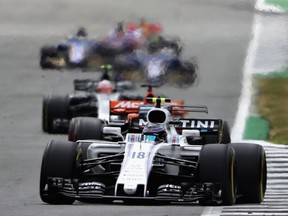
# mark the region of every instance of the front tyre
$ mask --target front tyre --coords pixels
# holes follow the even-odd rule
[[[44,132],[51,133],[67,133],[67,128],[63,127],[56,127],[54,123],[55,120],[66,120],[70,117],[68,117],[69,103],[69,98],[70,97],[66,96],[48,95],[43,98],[42,105],[42,128]]]
[[[236,165],[235,156],[235,152],[231,145],[223,144],[208,144],[203,146],[200,152],[200,156],[198,164],[199,178],[199,183],[213,183],[216,185],[221,185],[221,195],[220,199],[222,200],[222,205],[233,205],[236,200],[236,180],[235,176],[236,172],[235,171]],[[203,200],[199,202],[204,205],[209,204],[209,200]]]
[[[77,118],[73,118],[70,122],[68,136],[68,140],[71,141],[75,142],[78,140],[85,140],[89,139],[102,140],[103,138],[103,131],[102,133],[104,123],[103,123],[101,119],[96,118],[92,117],[75,117]]]
[[[49,204],[72,204],[75,200],[75,198],[67,197],[59,193],[59,189],[52,186],[48,184],[48,177],[56,177],[60,178],[71,179],[74,177],[74,173],[76,157],[76,144],[71,142],[65,141],[50,141],[47,145],[43,155],[40,176],[40,196],[42,201]]]

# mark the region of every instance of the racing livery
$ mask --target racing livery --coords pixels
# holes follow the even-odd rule
[[[198,64],[196,58],[194,57],[188,60],[184,59],[171,48],[162,46],[155,42],[151,42],[147,47],[143,47],[127,54],[126,55],[122,55],[117,58],[115,58],[113,64],[117,70],[118,75],[120,72],[122,79],[131,79],[134,81],[139,81],[144,80],[148,83],[154,83],[162,85],[168,84],[171,85],[175,85],[178,87],[187,87],[195,84],[197,77],[198,68]]]
[[[40,51],[40,67],[43,69],[53,69],[74,68],[87,68],[94,58],[96,58],[95,51],[96,42],[94,40],[82,37],[70,37],[65,42],[55,45],[43,46]]]
[[[237,202],[248,203],[259,203],[263,201],[266,188],[266,161],[265,152],[262,146],[256,144],[238,143],[223,143],[221,137],[223,130],[222,121],[212,120],[205,124],[202,120],[181,124],[171,116],[171,107],[162,106],[161,101],[169,102],[169,99],[149,98],[147,100],[156,102],[155,107],[149,110],[146,116],[147,125],[138,132],[129,132],[123,137],[121,127],[103,127],[102,131],[108,135],[122,138],[118,141],[109,141],[104,138],[97,140],[80,140],[76,142],[62,141],[52,141],[48,143],[43,155],[40,179],[40,196],[43,202],[51,204],[71,204],[75,201],[112,202],[116,200],[120,200],[126,203],[148,202],[161,203],[198,203],[202,205],[232,205]],[[214,141],[198,141],[207,133],[217,134],[218,138]],[[206,107],[199,107],[185,106],[186,111],[205,111]],[[203,127],[203,122],[206,130],[212,130],[207,132],[199,130]],[[213,124],[213,129],[209,128]]]
[[[129,128],[135,130],[142,130],[143,126],[147,124],[145,115],[146,116],[147,112],[155,106],[155,103],[147,100],[147,98],[152,97],[156,97],[152,89],[154,87],[158,87],[158,85],[144,84],[140,87],[148,87],[146,95],[143,97],[140,96],[134,97],[131,95],[124,95],[120,96],[117,100],[109,100],[109,109],[107,109],[106,116],[105,120],[97,118],[93,116],[87,117],[80,117],[72,118],[69,125],[68,136],[68,141],[75,141],[79,139],[101,139],[103,136],[102,130],[103,126],[121,126],[124,136],[127,132]],[[170,111],[173,117],[183,117],[188,113],[183,109],[184,101],[182,100],[173,100],[168,103],[162,103],[163,106],[168,106],[173,105],[173,110]]]
[[[133,29],[130,27],[124,28],[122,27],[113,34],[109,34],[102,38],[97,39],[88,38],[88,33],[84,27],[80,27],[75,35],[65,38],[65,40],[55,45],[46,45],[40,48],[40,59],[39,64],[42,69],[68,69],[75,68],[90,69],[97,68],[102,64],[111,62],[117,55],[129,53],[132,50],[137,49],[144,45],[150,37],[156,33],[154,28],[149,28],[156,25],[149,24],[150,27],[145,30],[139,27]],[[162,46],[171,47],[178,51],[179,50],[176,42],[167,40],[160,36],[159,42]]]
[[[74,89],[76,92],[70,94],[64,95],[44,95],[42,103],[42,128],[44,132],[51,133],[67,133],[68,131],[70,120],[75,117],[83,116],[96,117],[108,121],[109,119],[109,100],[116,100],[125,95],[127,99],[135,99],[140,98],[137,96],[126,94],[126,90],[133,89],[134,85],[128,81],[122,81],[115,83],[116,86],[113,85],[111,81],[107,80],[97,81],[98,80],[86,79],[82,80],[76,79],[74,82]],[[104,84],[103,90],[99,87]]]

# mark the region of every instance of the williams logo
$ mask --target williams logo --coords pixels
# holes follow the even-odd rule
[[[180,120],[181,124],[177,127],[190,128],[215,128],[216,124],[217,125],[215,121],[213,120],[192,120],[186,119],[182,119]]]
[[[218,122],[214,120],[194,120],[184,119],[180,119],[179,122],[181,124],[176,125],[176,127],[187,128],[214,128],[218,127]],[[144,126],[148,124],[148,122],[143,119],[139,119],[139,124],[140,126]]]

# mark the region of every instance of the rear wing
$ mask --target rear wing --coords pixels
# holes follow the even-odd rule
[[[110,100],[110,116],[113,115],[127,115],[130,113],[138,113],[140,104],[143,102],[139,100]]]
[[[181,130],[185,129],[198,130],[201,132],[216,132],[220,130],[218,129],[221,129],[223,124],[223,120],[219,119],[201,119],[185,118],[181,118],[176,121],[171,122],[171,124],[174,124],[176,129],[180,129]]]
[[[73,85],[74,83],[74,91],[80,91],[93,92],[97,92],[97,88],[99,84],[100,81],[99,80],[87,79],[75,79]],[[131,81],[125,80],[122,81],[114,82],[115,87],[114,91],[121,91],[130,90],[135,88],[134,84]]]
[[[189,113],[190,112],[204,113],[208,114],[208,110],[207,106],[195,106],[183,105],[184,103],[184,101],[181,105],[181,103],[175,104],[171,103],[171,105],[167,106],[168,109],[173,116],[182,116]],[[163,104],[164,106],[166,105],[164,104]]]
[[[99,81],[91,79],[75,79],[73,85],[74,83],[74,91],[80,91],[95,92],[98,85]]]
[[[146,107],[151,109],[155,107],[154,102],[148,104],[144,104],[143,101],[137,100],[110,100],[110,116],[113,115],[127,115],[130,113],[139,113],[139,109],[142,109],[139,107]],[[184,107],[188,107],[183,105],[185,101],[181,100],[173,100],[170,102],[165,102],[160,105],[163,107],[171,107],[171,112],[172,116],[182,116],[188,113],[187,111],[183,110]]]
[[[204,119],[184,118],[180,118],[175,121],[171,121],[171,124],[174,124],[176,129],[180,130],[185,129],[189,129],[193,130],[195,129],[200,131],[201,132],[217,132],[222,128],[223,120],[219,119]],[[199,106],[179,105],[169,105],[171,106],[167,107],[170,112],[173,113],[181,112],[186,114],[191,113],[204,113],[208,114],[208,110],[207,106]]]

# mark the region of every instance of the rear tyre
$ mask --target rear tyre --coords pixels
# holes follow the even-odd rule
[[[229,126],[227,122],[228,121],[223,121],[223,125],[222,136],[220,140],[219,141],[219,136],[218,134],[210,135],[208,134],[203,136],[203,140],[204,144],[208,144],[217,143],[227,144],[231,143],[230,130]]]
[[[248,203],[261,203],[264,199],[266,189],[267,181],[267,170],[266,155],[264,149],[261,145],[245,143],[236,143],[232,145],[236,153],[237,171],[238,193],[240,196],[237,202]]]
[[[89,139],[102,140],[103,138],[103,131],[102,133],[104,123],[100,119],[91,117],[77,117],[72,119],[69,126],[68,139],[70,141],[76,142],[78,140],[85,140]]]
[[[234,205],[236,198],[235,160],[235,152],[231,145],[221,144],[208,144],[203,146],[200,152],[199,167],[198,166],[199,176],[199,183],[213,183],[222,185],[220,190],[222,190],[221,195],[222,205]],[[208,202],[211,200],[201,200],[199,203],[205,205],[212,204]]]
[[[75,198],[67,197],[59,193],[58,188],[54,188],[48,185],[48,177],[56,177],[70,179],[74,178],[74,173],[76,154],[76,144],[71,142],[65,141],[50,141],[47,145],[43,155],[41,168],[40,179],[40,196],[42,201],[51,204],[72,204],[75,200]]]
[[[67,96],[56,96],[50,95],[44,97],[42,103],[42,128],[44,132],[51,133],[67,133],[68,128],[63,127],[59,128],[55,127],[54,124],[54,120],[59,119],[66,120],[70,117],[68,117],[69,102],[69,97]]]
[[[39,63],[41,68],[44,69],[53,69],[55,66],[47,59],[50,57],[54,57],[54,58],[58,56],[58,51],[56,47],[50,46],[45,46],[41,48],[40,53],[40,61]]]
[[[227,122],[228,121],[223,121],[223,128],[222,135],[222,139],[220,143],[226,144],[231,143],[230,130],[229,126]]]

